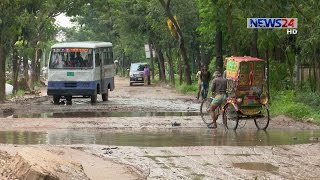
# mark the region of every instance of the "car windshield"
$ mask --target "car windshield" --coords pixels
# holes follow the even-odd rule
[[[135,71],[144,71],[145,64],[132,64],[131,67],[132,70]]]

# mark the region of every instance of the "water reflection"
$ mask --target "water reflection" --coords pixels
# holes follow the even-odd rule
[[[0,143],[5,144],[19,144],[23,145],[30,144],[47,144],[47,142],[48,136],[47,138],[47,133],[41,132],[37,132],[19,131],[0,131]]]
[[[297,144],[310,143],[310,137],[320,137],[320,130],[314,131],[311,130],[307,131],[278,130],[260,131],[251,130],[235,131],[213,130],[206,130],[202,129],[194,130],[176,130],[170,130],[153,132],[147,131],[135,131],[125,132],[105,130],[62,130],[45,133],[31,132],[26,132],[0,131],[0,143],[7,144],[100,144],[107,145],[130,146],[148,146],[152,147],[171,146],[253,146],[274,145]]]
[[[40,113],[20,114],[15,114],[11,117],[16,118],[66,118],[87,117],[140,117],[161,116],[200,116],[199,112],[98,112],[87,111],[83,112],[56,112],[54,113],[50,112]]]

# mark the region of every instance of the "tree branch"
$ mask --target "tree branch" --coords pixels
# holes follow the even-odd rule
[[[291,0],[291,2],[295,8],[298,13],[308,21],[312,23],[310,24],[314,24],[314,23],[311,18],[307,17],[300,7],[298,6],[295,0]]]

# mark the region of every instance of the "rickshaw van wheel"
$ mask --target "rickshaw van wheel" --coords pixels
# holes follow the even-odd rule
[[[200,107],[200,112],[201,118],[203,121],[207,126],[213,123],[210,110],[210,107],[212,99],[210,98],[207,99],[204,99],[201,104]]]
[[[269,110],[264,106],[263,105],[261,115],[264,117],[258,118],[254,118],[254,120],[255,124],[259,131],[260,130],[266,130],[269,124],[270,120]]]
[[[224,106],[223,117],[223,123],[226,129],[236,130],[238,126],[238,124],[239,118],[238,113],[233,105],[229,103],[228,103]]]

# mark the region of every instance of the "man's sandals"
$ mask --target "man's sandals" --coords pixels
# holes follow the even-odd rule
[[[213,122],[207,125],[207,127],[211,129],[216,129],[217,127],[217,123],[215,122]]]

